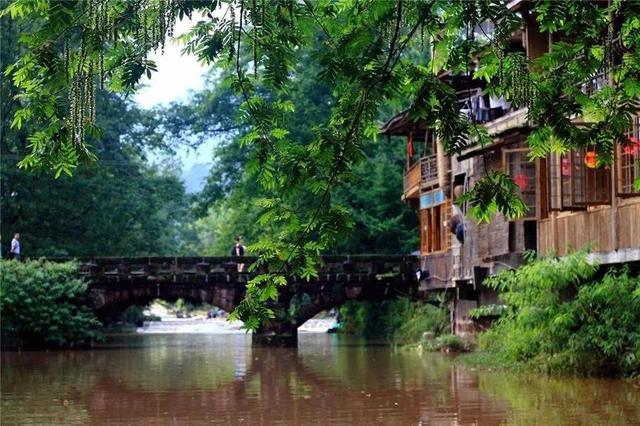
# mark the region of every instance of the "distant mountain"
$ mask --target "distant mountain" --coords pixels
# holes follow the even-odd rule
[[[182,179],[184,183],[186,192],[189,193],[196,193],[201,191],[204,187],[211,166],[208,164],[200,163],[195,164],[189,169],[183,172]]]

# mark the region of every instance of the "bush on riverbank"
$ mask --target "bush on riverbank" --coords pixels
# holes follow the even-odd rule
[[[142,327],[144,324],[144,322],[153,321],[161,321],[161,318],[156,315],[151,314],[149,315],[145,314],[145,310],[142,306],[132,305],[125,310],[122,315],[122,322],[127,326],[131,326]]]
[[[437,336],[449,330],[448,313],[445,308],[419,302],[414,302],[406,298],[379,302],[355,301],[348,301],[339,309],[342,320],[342,332],[349,334],[354,334],[369,337],[378,337],[397,343],[416,343],[421,339],[424,333],[432,333]]]
[[[554,373],[575,373],[587,375],[631,375],[640,373],[640,277],[630,275],[628,269],[609,270],[604,276],[596,276],[599,267],[588,262],[586,253],[578,252],[560,259],[552,257],[528,260],[526,264],[515,270],[505,271],[484,282],[490,287],[499,291],[501,300],[507,305],[507,313],[479,338],[480,349],[487,351],[495,363],[505,366],[523,366]]]
[[[3,346],[12,346],[34,348],[47,347],[56,348],[81,346],[102,338],[101,324],[87,305],[87,285],[78,275],[77,264],[72,262],[62,263],[47,262],[40,260],[21,262],[0,259],[0,311],[2,315],[1,327]]]
[[[431,333],[424,333],[418,347],[430,352],[443,352],[450,353],[468,352],[472,350],[474,342],[468,339],[463,339],[459,336],[451,334],[443,334],[439,336],[436,336]]]

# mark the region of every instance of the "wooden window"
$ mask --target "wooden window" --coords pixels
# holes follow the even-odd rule
[[[633,120],[632,125],[627,134],[629,138],[625,143],[618,147],[617,157],[618,170],[617,191],[620,196],[632,195],[638,195],[640,192],[635,189],[634,182],[640,178],[640,116],[636,116]]]
[[[590,205],[599,205],[610,204],[611,200],[611,175],[609,167],[588,168],[585,164],[585,156],[586,152],[583,148],[563,154],[551,154],[548,162],[549,210],[570,210],[583,209]]]
[[[450,201],[446,201],[445,203],[431,207],[420,209],[420,220],[421,254],[425,255],[437,252],[447,251],[450,246],[451,242],[450,234],[445,225],[446,221],[451,214],[451,206]]]
[[[551,154],[548,160],[548,177],[549,191],[548,189],[549,197],[549,210],[561,210],[562,206],[561,174],[560,161],[560,155],[556,154]]]
[[[529,161],[528,157],[529,149],[518,149],[504,150],[503,154],[504,170],[514,181],[518,187],[520,192],[519,194],[528,209],[525,218],[536,218],[536,171],[534,162]]]
[[[585,165],[585,177],[586,197],[585,201],[587,205],[604,205],[611,204],[611,170],[609,166],[605,166],[596,168],[587,168]]]
[[[569,152],[560,156],[560,170],[562,193],[562,209],[579,209],[586,207],[585,200],[586,198],[584,180],[584,157],[581,150]]]

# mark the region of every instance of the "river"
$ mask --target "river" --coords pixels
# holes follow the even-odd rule
[[[344,336],[320,333],[301,333],[298,349],[252,348],[250,335],[228,329],[223,333],[155,333],[112,335],[99,349],[83,351],[38,352],[3,352],[1,378],[1,425],[97,424],[130,425],[162,424],[177,425],[203,424],[274,425],[503,425],[619,425],[640,424],[640,389],[637,384],[619,380],[555,378],[468,369],[445,354],[419,354],[416,349],[391,347]]]

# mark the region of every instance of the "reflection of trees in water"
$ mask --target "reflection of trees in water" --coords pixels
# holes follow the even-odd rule
[[[169,336],[146,336],[129,341],[140,345],[87,352],[15,354],[2,371],[3,424],[45,413],[38,423],[57,423],[62,414],[67,422],[85,423],[105,421],[132,423],[174,421],[178,424],[206,422],[260,424],[284,423],[289,424],[371,423],[414,424],[449,424],[454,420],[459,424],[556,424],[566,413],[575,412],[580,422],[603,423],[603,411],[613,410],[612,422],[638,414],[637,395],[629,395],[633,388],[621,382],[611,381],[611,390],[599,381],[532,379],[492,372],[480,373],[453,365],[449,359],[439,354],[419,354],[412,350],[361,345],[339,346],[330,341],[336,336],[302,337],[299,350],[251,348],[248,336],[173,335]],[[597,401],[609,408],[592,407]],[[71,401],[67,408],[62,405],[63,399]]]
[[[461,424],[492,424],[505,418],[508,408],[504,403],[486,397],[479,389],[476,373],[453,364],[451,359],[440,354],[420,353],[413,348],[390,348],[386,346],[368,346],[360,342],[346,351],[334,350],[319,356],[312,351],[302,351],[300,357],[303,363],[316,372],[323,372],[335,379],[335,387],[349,391],[359,391],[374,398],[397,402],[404,413],[403,424],[415,424],[420,421],[429,424],[435,423],[450,424],[454,419]]]
[[[566,377],[549,377],[538,375],[522,375],[517,377],[511,374],[481,374],[480,379],[480,388],[482,392],[498,400],[506,401],[512,409],[508,424],[521,425],[623,425],[640,424],[640,390],[637,385],[623,380],[607,379],[586,379]]]
[[[95,383],[94,366],[83,361],[85,352],[66,351],[49,353],[39,352],[3,352],[0,383],[2,406],[0,413],[0,424],[87,424],[90,418],[90,414],[85,404],[81,402],[85,395],[91,390]]]
[[[214,389],[234,379],[238,370],[246,370],[245,366],[251,355],[246,336],[240,334],[238,339],[230,338],[220,335],[166,335],[138,336],[137,340],[149,344],[135,349],[124,348],[98,352],[104,376],[123,383],[130,383],[137,388],[150,391],[205,389]]]
[[[64,416],[64,423],[77,421],[84,425],[88,416],[95,417],[95,407],[102,407],[98,411],[106,410],[110,416],[113,394],[125,389],[124,395],[131,395],[131,388],[141,393],[170,392],[198,389],[214,389],[232,381],[236,376],[243,377],[251,355],[246,336],[239,335],[235,346],[231,337],[206,335],[195,336],[156,335],[152,336],[127,336],[108,347],[93,351],[39,352],[4,353],[2,364],[2,424],[20,422],[33,416],[41,416],[37,424],[60,423],[56,416]]]

